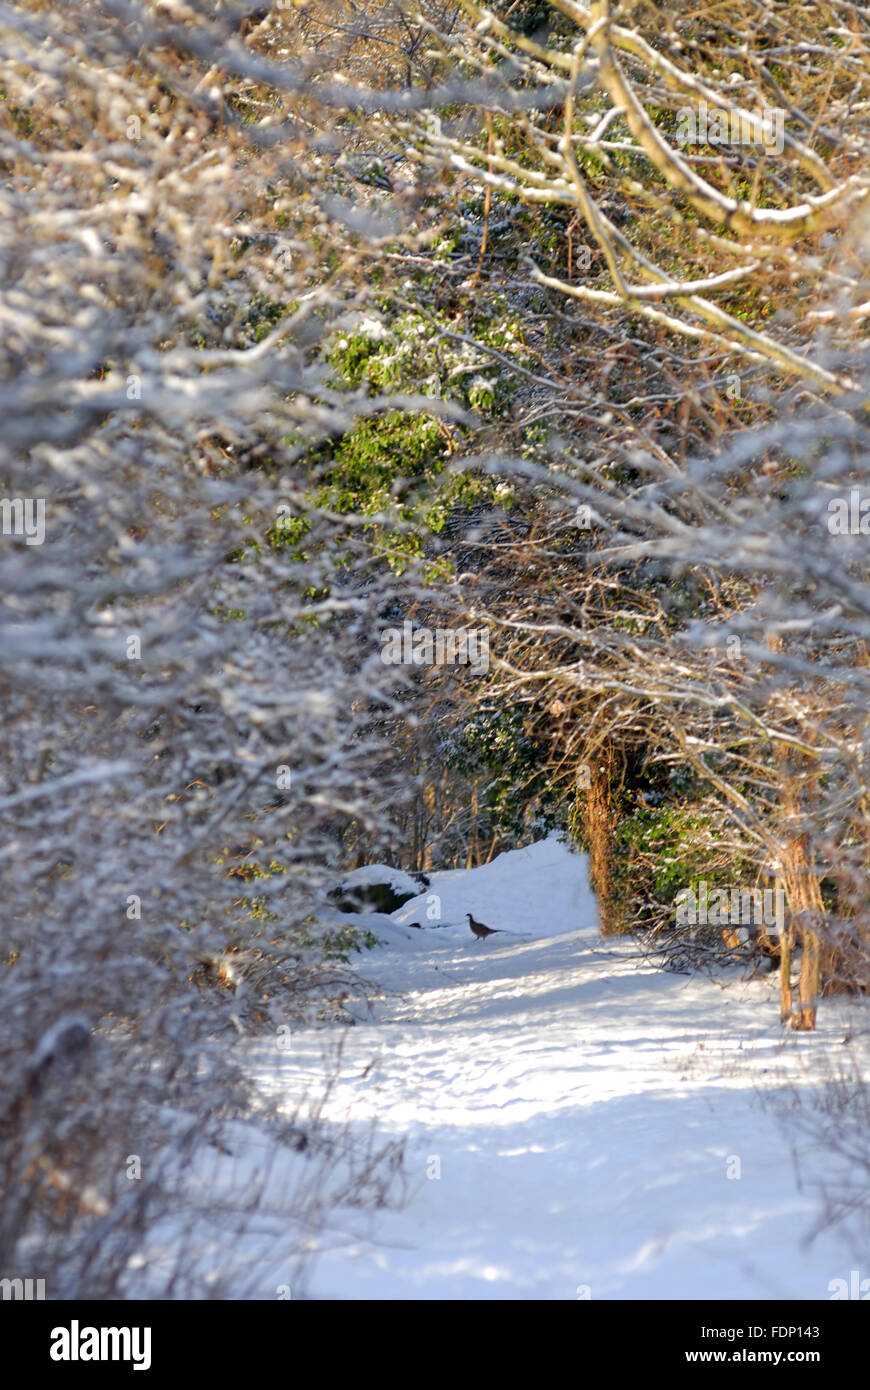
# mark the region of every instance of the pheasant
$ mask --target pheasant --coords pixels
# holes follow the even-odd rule
[[[490,934],[498,934],[500,929],[493,929],[475,920],[471,913],[466,913],[469,922],[470,928],[475,937],[484,941]]]

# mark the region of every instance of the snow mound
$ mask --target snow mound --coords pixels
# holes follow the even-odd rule
[[[469,912],[488,926],[527,938],[541,938],[588,930],[591,935],[598,932],[597,906],[588,879],[588,856],[572,849],[559,835],[554,834],[527,847],[503,853],[489,863],[474,869],[430,873],[430,887],[390,914],[399,925],[417,921],[424,930],[442,929],[451,934],[469,931],[465,914]]]
[[[419,880],[409,874],[395,868],[382,864],[371,864],[355,869],[343,876],[339,886],[343,890],[372,885],[387,885],[398,893],[418,893],[420,886]]]
[[[410,898],[419,894],[422,885],[426,880],[426,876],[413,876],[384,864],[365,865],[350,872],[342,878],[339,885],[329,895],[340,911],[357,913],[372,909],[381,913],[389,913],[399,908]]]

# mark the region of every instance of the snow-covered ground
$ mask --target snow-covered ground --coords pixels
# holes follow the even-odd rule
[[[830,1298],[829,1283],[855,1267],[854,1252],[843,1232],[824,1231],[804,1247],[820,1208],[813,1173],[836,1185],[835,1161],[824,1151],[806,1154],[803,1190],[797,1185],[789,1134],[776,1110],[798,1090],[804,1098],[866,1038],[867,1011],[855,1004],[826,1004],[815,1035],[786,1034],[779,1025],[775,979],[720,983],[663,973],[641,959],[633,942],[599,938],[584,858],[552,838],[475,870],[433,874],[431,889],[389,917],[365,917],[384,943],[356,960],[356,969],[383,988],[370,1010],[356,1004],[356,1025],[344,1030],[334,1083],[322,1106],[322,1122],[359,1143],[375,1123],[378,1141],[404,1141],[404,1180],[394,1179],[386,1207],[338,1205],[311,1237],[310,1260],[294,1295],[327,1298],[452,1298],[633,1299]],[[257,1043],[250,1058],[260,1086],[286,1097],[288,1108],[322,1091],[325,1057],[337,1029],[293,1028],[279,1047]],[[273,1228],[255,1268],[251,1293],[273,1299],[282,1283],[282,1253]],[[505,934],[476,942],[463,918],[466,911]]]

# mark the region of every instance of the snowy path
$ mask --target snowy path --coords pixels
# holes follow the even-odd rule
[[[350,1298],[829,1298],[828,1283],[856,1265],[847,1245],[825,1232],[806,1250],[800,1245],[819,1209],[814,1191],[799,1192],[787,1138],[771,1107],[762,1104],[758,1088],[780,1090],[788,1079],[806,1090],[819,1081],[826,1059],[842,1060],[847,1006],[825,1008],[818,1035],[782,1038],[773,980],[734,984],[726,996],[716,983],[664,974],[637,961],[630,943],[601,941],[593,927],[564,931],[557,935],[500,936],[478,945],[460,925],[427,932],[395,929],[388,944],[365,956],[359,969],[390,991],[376,1003],[373,1016],[346,1030],[339,1076],[327,1106],[330,1119],[363,1129],[376,1116],[381,1136],[406,1140],[407,1198],[401,1210],[334,1212],[308,1279],[308,1296]],[[447,921],[459,923],[458,901],[493,926],[531,920],[520,890],[525,855],[539,902],[538,931],[553,930],[553,900],[565,889],[589,916],[591,899],[563,881],[585,867],[580,857],[563,855],[541,881],[535,846],[471,873],[438,876]],[[324,1032],[301,1029],[271,1080],[293,1095],[322,1076]],[[423,898],[394,916],[410,921],[419,916]]]

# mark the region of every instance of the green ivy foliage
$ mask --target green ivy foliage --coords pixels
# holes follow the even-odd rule
[[[554,785],[548,766],[548,748],[530,729],[529,710],[493,702],[481,704],[459,730],[443,753],[445,763],[466,776],[485,775],[486,781],[483,803],[493,831],[519,839],[533,830],[536,835],[567,827],[568,803],[563,789]]]

